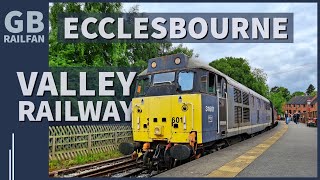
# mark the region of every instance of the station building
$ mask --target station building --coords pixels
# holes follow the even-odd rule
[[[300,113],[300,120],[301,122],[305,122],[310,118],[317,118],[317,111],[318,107],[317,96],[296,96],[291,99],[284,105],[283,110],[288,112],[289,114],[293,114],[296,112]]]

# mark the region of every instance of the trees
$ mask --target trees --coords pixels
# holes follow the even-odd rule
[[[269,99],[273,102],[274,106],[278,113],[283,113],[283,112],[282,108],[285,103],[291,99],[290,91],[286,88],[281,86],[280,87],[276,86],[270,89]]]
[[[283,97],[284,97],[286,101],[289,101],[291,98],[290,92],[287,88],[280,86],[281,87],[276,86],[272,88],[271,88],[270,92],[273,93],[278,93]]]
[[[286,103],[286,99],[283,96],[281,92],[270,92],[269,98],[270,100],[273,104],[275,109],[276,109],[278,113],[283,113],[283,109],[282,108],[285,103]]]
[[[64,43],[58,42],[57,38],[58,32],[58,14],[63,13],[77,12],[94,13],[98,12],[111,13],[115,13],[120,12],[121,8],[121,3],[54,3],[50,10],[49,18],[50,22],[49,45],[49,67],[66,67],[71,66],[75,67],[80,66],[80,67],[93,66],[103,66],[112,65],[116,66],[120,65],[124,66],[128,63],[124,56],[121,56],[126,49],[126,44],[122,43],[96,43],[92,44],[84,43]]]
[[[131,43],[127,42],[123,43],[66,43],[58,42],[58,14],[71,12],[98,13],[118,13],[122,12],[122,7],[121,3],[53,3],[52,7],[50,7],[49,19],[50,23],[49,44],[49,67],[86,67],[88,66],[101,67],[105,66],[128,67],[132,66],[146,68],[148,60],[155,57],[178,53],[184,53],[190,57],[194,54],[192,49],[185,47],[181,44],[175,47],[170,43]],[[139,6],[135,6],[130,9],[129,13],[139,13]]]
[[[299,91],[295,91],[297,92],[292,93],[291,98],[297,96],[304,96],[305,94],[306,93]]]
[[[312,92],[315,91],[315,87],[311,84],[310,84],[307,89],[306,92],[307,95],[311,95]]]
[[[256,68],[252,70],[247,60],[242,58],[228,57],[224,57],[226,58],[222,58],[212,61],[212,62],[208,64],[213,67],[241,83],[255,91],[264,96],[268,96],[268,87],[266,83],[267,77],[266,73],[264,73],[262,69],[258,69]]]

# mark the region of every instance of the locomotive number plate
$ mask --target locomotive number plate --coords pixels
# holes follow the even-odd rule
[[[183,122],[183,118],[181,117],[172,117],[172,127],[174,124],[178,124],[179,122]]]

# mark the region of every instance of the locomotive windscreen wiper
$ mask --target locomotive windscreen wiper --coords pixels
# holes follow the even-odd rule
[[[163,81],[161,82],[155,82],[152,84],[156,85],[154,84],[160,84],[167,83],[172,84],[172,81]]]

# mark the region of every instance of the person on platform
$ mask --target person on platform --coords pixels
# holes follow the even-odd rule
[[[296,111],[293,115],[293,119],[294,123],[298,124],[297,123],[297,113]]]
[[[284,114],[285,117],[285,121],[287,125],[289,122],[289,118],[288,120],[289,116],[287,111],[285,111],[285,116]]]
[[[289,113],[288,116],[288,123],[289,125],[290,121],[292,121],[292,114]]]
[[[299,112],[296,112],[296,124],[299,124],[300,114]]]

